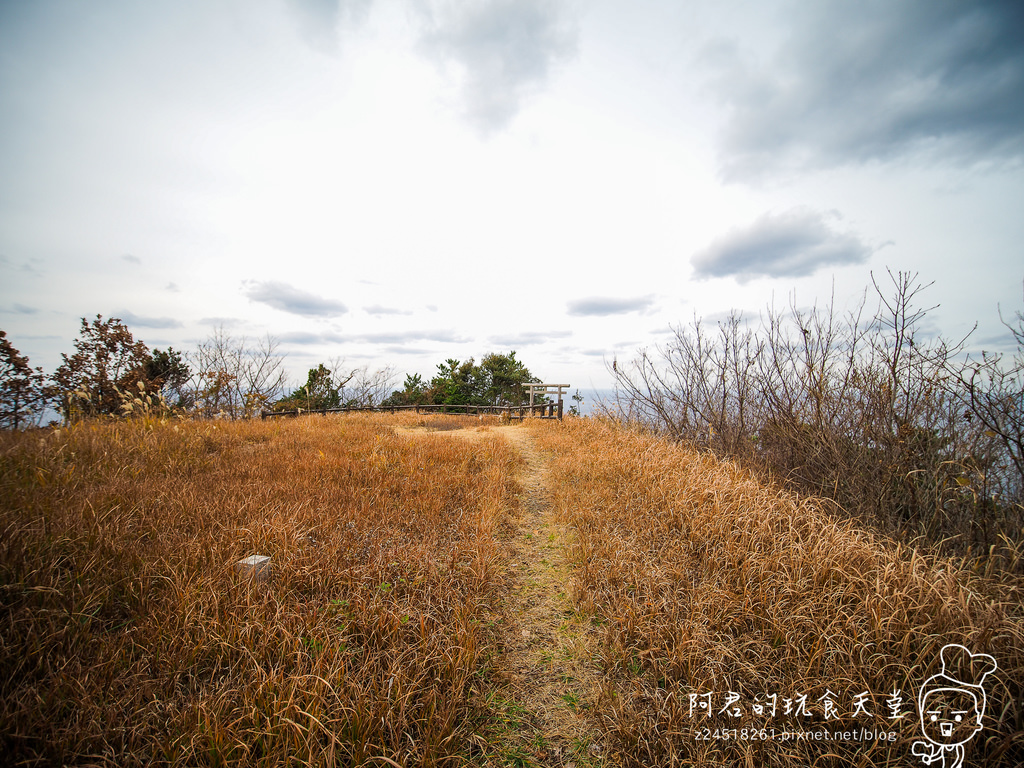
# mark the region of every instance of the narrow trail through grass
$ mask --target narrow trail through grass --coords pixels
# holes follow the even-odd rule
[[[590,716],[600,693],[600,671],[595,661],[596,637],[588,618],[575,612],[571,595],[571,570],[566,554],[569,532],[555,519],[545,486],[550,460],[538,448],[528,430],[521,426],[496,427],[521,453],[526,463],[518,479],[523,490],[518,534],[512,546],[514,560],[509,564],[513,578],[508,649],[496,676],[502,686],[491,705],[504,714],[504,722],[491,747],[506,764],[546,766],[598,766],[606,763]]]
[[[432,430],[420,428],[399,428],[405,434],[446,434],[455,439],[481,439],[490,434],[499,434],[511,443],[525,461],[517,480],[522,489],[517,531],[509,546],[509,602],[505,610],[509,620],[505,644],[507,652],[495,660],[494,688],[489,695],[488,706],[495,720],[475,738],[485,766],[596,768],[610,765],[592,719],[600,692],[600,667],[596,660],[596,627],[574,608],[571,592],[571,568],[566,553],[571,533],[556,520],[547,487],[550,458],[537,445],[528,428],[520,424],[479,429]]]

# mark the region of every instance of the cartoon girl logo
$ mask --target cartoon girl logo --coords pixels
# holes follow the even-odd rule
[[[986,695],[982,686],[986,676],[998,668],[994,658],[987,654],[972,654],[965,646],[947,643],[940,651],[941,671],[926,680],[919,691],[918,701],[922,731],[927,741],[914,741],[911,752],[922,759],[924,764],[938,768],[962,768],[965,756],[964,744],[983,728],[981,722],[986,707]]]

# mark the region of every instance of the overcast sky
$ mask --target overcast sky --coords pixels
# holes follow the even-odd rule
[[[543,380],[588,389],[611,383],[605,364],[665,340],[669,325],[740,309],[754,317],[768,304],[853,303],[886,268],[920,273],[936,329],[953,338],[977,323],[976,347],[1005,347],[997,306],[1008,316],[1024,306],[1024,2],[1001,2],[577,0],[229,0],[0,2],[0,324],[15,346],[50,373],[71,348],[82,317],[119,316],[151,347],[190,349],[219,325],[236,336],[274,335],[296,381],[318,361],[334,358],[431,377],[439,361],[513,350]]]

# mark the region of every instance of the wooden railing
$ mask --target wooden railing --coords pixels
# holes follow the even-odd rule
[[[393,406],[355,406],[324,409],[298,409],[283,411],[264,411],[260,414],[262,419],[287,416],[294,417],[304,414],[325,414],[356,412],[389,412],[414,411],[418,413],[443,413],[477,415],[507,413],[510,418],[521,420],[528,416],[537,418],[563,420],[563,403],[561,399],[556,402],[530,405],[514,406],[433,404]]]

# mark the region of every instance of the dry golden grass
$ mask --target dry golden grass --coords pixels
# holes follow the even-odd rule
[[[591,766],[914,766],[910,743],[920,738],[916,698],[921,682],[937,671],[940,647],[952,641],[995,656],[1000,669],[988,679],[985,729],[969,744],[968,765],[1020,765],[1023,722],[1021,707],[1024,640],[1020,582],[1010,576],[976,573],[962,562],[900,547],[831,514],[825,503],[767,487],[735,465],[590,418],[496,429],[497,418],[405,414],[312,417],[266,422],[86,422],[69,429],[0,435],[0,764],[356,766],[562,765],[582,757],[526,747],[537,714],[522,709],[531,699],[501,699],[513,654],[507,626],[525,577],[510,567],[535,550],[518,543],[527,467],[502,430],[522,430],[545,454],[547,486],[530,497],[551,504],[566,538],[574,617],[598,625],[600,641],[579,646],[605,673],[599,694],[584,708],[595,728]],[[896,743],[781,739],[782,732],[856,729],[897,731]],[[271,580],[252,583],[240,577],[233,564],[252,553],[272,556]],[[714,693],[713,717],[690,716],[691,694]],[[782,698],[806,695],[812,718],[782,713]],[[755,696],[780,695],[775,718],[751,712]],[[903,720],[889,720],[885,701],[895,688],[901,692]],[[870,716],[851,719],[852,697],[867,691]],[[833,693],[839,716],[825,723],[819,697]],[[740,717],[720,713],[728,691],[739,694]],[[739,739],[742,729],[777,731],[776,739]],[[729,740],[696,738],[705,729],[736,732]]]
[[[561,428],[534,425],[542,446],[557,455],[551,468],[556,514],[576,533],[571,549],[576,603],[603,626],[604,699],[593,715],[613,755],[622,765],[875,766],[916,764],[910,744],[921,737],[916,698],[921,683],[938,669],[940,648],[951,641],[995,656],[1000,670],[986,681],[988,703],[983,730],[968,747],[969,765],[1019,765],[1022,758],[1021,678],[1024,673],[1024,626],[1019,582],[981,577],[960,562],[902,548],[839,520],[824,504],[765,486],[737,466],[615,425],[589,420],[567,420]],[[782,731],[846,731],[862,728],[897,732],[896,742],[782,740]],[[772,693],[779,695],[777,717],[755,716],[752,703]],[[783,715],[783,699],[806,695],[812,716]],[[855,695],[867,691],[872,717],[851,718]],[[890,720],[886,700],[894,690],[901,691],[903,719]],[[721,713],[729,691],[739,694],[740,717]],[[833,693],[838,717],[824,722],[822,695]],[[689,697],[713,692],[710,719]],[[776,730],[776,739],[751,739],[763,728]]]
[[[5,764],[354,765],[436,765],[457,764],[481,710],[478,694],[495,650],[502,555],[499,534],[509,529],[517,456],[503,439],[486,436],[471,443],[439,435],[401,436],[389,427],[403,419],[347,415],[271,422],[83,423],[64,430],[0,435],[0,750]],[[240,578],[232,564],[253,553],[272,556],[272,577],[265,585]]]

